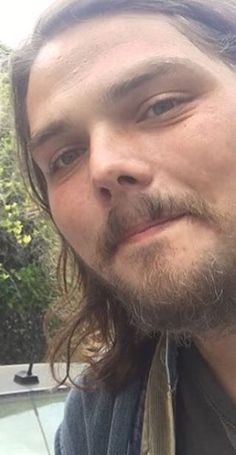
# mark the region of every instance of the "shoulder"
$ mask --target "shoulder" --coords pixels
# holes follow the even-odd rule
[[[102,455],[105,453],[119,453],[117,452],[109,452],[108,449],[113,440],[117,440],[117,435],[123,432],[122,441],[118,441],[120,446],[127,444],[127,439],[130,435],[134,420],[141,391],[141,381],[139,380],[126,386],[123,390],[116,394],[112,394],[106,388],[101,386],[93,389],[87,389],[84,377],[80,377],[77,383],[78,387],[73,388],[70,392],[66,401],[65,406],[64,419],[57,432],[55,440],[55,455],[78,455],[93,454]],[[127,435],[124,434],[124,427],[127,431]]]
[[[135,453],[138,453],[141,441],[141,432],[143,416],[144,399],[147,380],[151,362],[155,348],[156,340],[150,340],[146,347],[146,356],[143,361],[142,366],[133,379],[126,383],[123,388],[116,393],[112,393],[103,384],[92,388],[88,383],[86,374],[86,370],[80,377],[77,383],[77,387],[73,388],[69,394],[65,406],[64,418],[57,433],[55,441],[55,455],[103,455],[107,453],[119,455],[124,455],[129,447],[134,445],[137,449]]]
[[[89,437],[89,433],[95,428],[98,418],[98,413],[101,414],[102,408],[103,408],[108,416],[110,407],[111,407],[109,394],[105,393],[103,389],[99,388],[91,390],[86,388],[85,377],[81,375],[76,382],[76,387],[73,387],[69,393],[65,403],[64,416],[63,420],[57,431],[55,441],[55,455],[80,455],[90,453],[88,449]]]

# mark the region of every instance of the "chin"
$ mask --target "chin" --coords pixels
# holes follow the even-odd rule
[[[199,249],[195,255],[187,254],[178,254],[178,250],[171,250],[170,245],[168,253],[164,249],[157,254],[155,250],[149,251],[149,255],[137,257],[135,261],[125,267],[120,264],[115,273],[110,269],[107,285],[116,290],[116,295],[126,310],[132,323],[142,332],[148,334],[160,331],[167,331],[176,336],[189,334],[193,336],[204,336],[208,333],[216,331],[222,332],[236,326],[236,258],[234,250],[226,251],[222,249],[215,252],[203,252]]]

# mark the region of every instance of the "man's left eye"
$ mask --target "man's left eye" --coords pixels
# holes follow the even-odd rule
[[[147,119],[157,118],[160,117],[160,118],[171,111],[177,107],[186,103],[187,99],[186,97],[171,97],[173,98],[169,98],[158,100],[148,107],[142,115],[138,122],[143,121]]]
[[[176,107],[180,102],[180,100],[174,99],[170,99],[168,100],[164,100],[157,103],[153,105],[151,109],[155,115],[161,115],[166,112]]]

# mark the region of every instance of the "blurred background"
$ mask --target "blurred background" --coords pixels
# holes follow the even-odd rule
[[[34,362],[41,362],[45,360],[46,343],[43,331],[43,319],[46,311],[55,298],[54,286],[55,278],[53,273],[56,254],[56,243],[55,236],[36,204],[32,200],[25,187],[18,168],[17,158],[10,98],[9,69],[9,60],[12,50],[19,45],[29,35],[37,17],[53,1],[47,0],[20,0],[0,0],[0,347],[0,365]],[[47,253],[52,250],[51,256]]]
[[[16,47],[20,42],[26,38],[31,31],[34,24],[37,18],[43,10],[49,6],[54,1],[50,0],[36,0],[38,1],[30,0],[0,0],[0,41],[4,44],[12,48]]]

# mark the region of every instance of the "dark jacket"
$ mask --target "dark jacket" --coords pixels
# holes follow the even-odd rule
[[[55,455],[136,455],[140,454],[140,450],[142,427],[143,406],[142,399],[142,385],[141,381],[137,381],[126,388],[116,396],[102,389],[90,392],[75,389],[71,391],[66,402],[64,419],[57,433],[55,443]]]
[[[115,395],[102,388],[92,391],[87,391],[79,389],[73,389],[70,393],[66,402],[64,419],[56,434],[55,443],[55,455],[141,455],[141,443],[144,417],[150,410],[152,413],[152,405],[145,411],[145,400],[150,402],[150,396],[146,397],[147,379],[150,383],[150,375],[148,371],[152,371],[155,360],[155,375],[158,367],[161,387],[164,391],[158,398],[157,407],[160,411],[155,424],[154,432],[158,437],[158,450],[143,449],[142,454],[158,453],[158,455],[171,455],[175,452],[168,442],[168,448],[165,441],[173,438],[170,431],[173,418],[171,408],[171,394],[172,386],[169,381],[175,382],[174,369],[169,370],[169,363],[175,363],[175,350],[169,348],[165,339],[156,349],[151,369],[150,365],[153,354],[152,350],[150,359],[146,363],[144,370],[137,380],[132,382]]]

